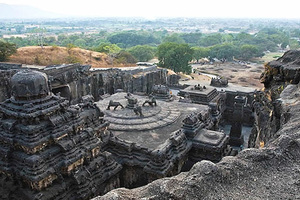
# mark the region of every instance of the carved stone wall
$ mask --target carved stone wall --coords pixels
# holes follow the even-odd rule
[[[187,158],[187,152],[191,149],[191,145],[186,139],[185,135],[180,131],[176,131],[161,147],[161,149],[152,150],[141,146],[134,143],[122,140],[112,134],[103,148],[113,154],[116,159],[124,167],[121,172],[120,178],[121,186],[125,187],[130,188],[141,186],[160,178],[168,176],[172,176],[178,174],[181,170],[182,166],[184,162]]]
[[[280,76],[276,77],[278,73],[271,75],[270,71],[266,73],[272,76],[267,79],[275,82],[268,82],[266,89],[271,89],[273,85],[278,88],[280,83],[285,85],[286,81],[298,84],[296,85],[288,85],[283,91],[279,91],[278,99],[272,99],[273,95],[269,95],[269,91],[258,94],[253,103],[255,114],[255,124],[260,132],[260,134],[253,137],[255,142],[256,137],[262,138],[265,143],[264,148],[257,149],[253,148],[246,149],[242,151],[235,157],[229,156],[223,158],[220,162],[215,164],[209,161],[203,161],[196,163],[190,171],[186,173],[182,173],[174,177],[161,179],[151,183],[146,186],[130,190],[122,188],[110,192],[104,196],[95,198],[95,200],[104,200],[116,197],[120,199],[248,199],[299,199],[299,194],[300,142],[300,123],[299,125],[300,116],[299,112],[300,106],[299,95],[300,97],[299,80],[300,62],[296,63],[295,61],[300,59],[300,51],[297,51],[276,61],[278,65],[286,63],[286,68],[278,67],[280,75],[287,75],[287,80]],[[280,80],[278,83],[274,78]],[[292,65],[288,65],[290,61]],[[289,79],[292,77],[296,79]],[[267,132],[268,129],[272,131]]]
[[[223,115],[227,122],[232,123],[234,122],[234,118],[232,117],[234,110],[234,100],[237,95],[242,95],[240,96],[246,97],[247,100],[246,107],[244,107],[243,112],[243,124],[248,125],[253,125],[254,119],[253,117],[252,104],[254,98],[254,94],[252,93],[244,93],[240,92],[226,91],[226,97],[225,104],[226,108]]]
[[[168,75],[165,69],[150,68],[149,70],[145,70],[141,72],[137,71],[115,69],[99,70],[90,71],[90,65],[71,64],[67,65],[49,66],[43,69],[36,69],[47,74],[51,83],[53,94],[57,93],[71,101],[71,104],[78,103],[81,97],[89,94],[93,95],[96,101],[100,99],[102,95],[106,93],[111,94],[115,93],[118,89],[127,92],[136,93],[134,92],[151,94],[153,85],[162,84],[166,84]],[[10,81],[11,76],[21,69],[20,65],[8,65],[5,63],[0,63],[0,102],[11,96],[10,85]]]
[[[95,195],[103,193],[120,186],[118,172],[121,170],[122,166],[112,159],[111,154],[103,151],[101,147],[102,141],[98,138],[105,134],[108,123],[103,120],[103,114],[98,107],[94,105],[92,96],[88,96],[82,97],[81,104],[69,106],[69,101],[60,96],[53,95],[49,89],[47,75],[36,71],[27,70],[18,72],[11,78],[12,92],[13,96],[0,104],[0,199],[21,199],[28,200],[34,199],[38,200],[61,199],[87,199]]]
[[[286,97],[291,95],[298,87],[294,85],[289,85],[289,83],[298,84],[300,80],[300,50],[292,50],[287,52],[281,57],[274,61],[269,62],[265,66],[265,70],[261,77],[261,81],[265,85],[264,92],[258,92],[255,94],[255,98],[253,102],[254,117],[255,121],[253,130],[249,140],[249,147],[258,147],[262,146],[278,136],[276,133],[288,120],[290,116],[289,111],[285,109],[282,105],[282,100]]]

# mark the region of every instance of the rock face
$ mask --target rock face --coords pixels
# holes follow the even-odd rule
[[[182,170],[189,170],[193,164],[200,160],[207,159],[216,162],[231,152],[231,148],[228,144],[229,138],[225,133],[208,130],[212,128],[214,124],[211,117],[210,108],[204,105],[183,103],[176,101],[169,101],[168,98],[156,99],[156,105],[148,105],[140,106],[142,110],[143,116],[137,115],[130,105],[132,101],[139,105],[143,102],[148,101],[148,97],[119,92],[96,103],[104,113],[104,119],[110,123],[108,130],[112,132],[106,144],[102,149],[111,153],[115,158],[117,162],[123,166],[120,176],[120,185],[123,187],[132,188],[144,185],[159,178],[177,175]],[[124,105],[123,108],[111,109],[106,109],[112,100],[118,100],[118,104]],[[160,88],[165,90],[166,88],[161,86]],[[163,91],[160,95],[165,96]]]
[[[16,64],[0,63],[0,97],[0,101],[3,101],[11,96],[10,78],[18,71],[21,69],[22,65],[20,64]]]
[[[43,69],[38,70],[47,74],[52,87],[51,90],[54,94],[59,93],[63,97],[67,98],[73,104],[78,103],[82,96],[89,95],[93,95],[96,101],[100,100],[102,95],[107,94],[112,94],[120,90],[133,93],[137,92],[140,93],[151,93],[153,89],[153,85],[170,83],[169,85],[178,84],[178,79],[174,78],[168,78],[167,70],[158,68],[154,66],[141,69],[135,68],[126,70],[116,69],[96,70],[92,70],[90,65],[71,64],[67,65],[48,66]],[[11,96],[10,78],[17,72],[22,69],[20,65],[16,65],[3,63],[0,63],[0,101],[3,101]]]
[[[255,97],[254,104],[256,127],[260,132],[252,135],[252,142],[258,137],[264,140],[257,140],[265,143],[264,148],[258,149],[250,148],[242,151],[235,157],[228,156],[223,158],[220,162],[215,164],[209,161],[203,161],[196,163],[189,172],[185,172],[173,177],[157,180],[143,187],[130,190],[122,188],[114,190],[101,197],[94,198],[95,200],[120,199],[147,199],[151,200],[174,199],[296,199],[300,198],[299,190],[300,184],[300,126],[299,122],[300,118],[300,89],[298,85],[299,81],[300,59],[300,51],[291,51],[286,53],[283,57],[266,65],[266,72],[263,73],[262,80],[266,87],[266,93],[258,92]],[[277,97],[269,90],[282,85],[286,88],[282,92],[278,91]],[[285,84],[294,83],[286,87]]]
[[[290,96],[294,90],[294,84],[299,84],[300,78],[300,51],[294,50],[287,52],[280,58],[275,61],[271,61],[265,65],[265,71],[261,77],[261,81],[265,85],[264,92],[259,91],[254,95],[254,99],[252,103],[254,112],[254,127],[250,136],[248,147],[257,147],[262,146],[274,138],[278,137],[277,131],[289,120],[290,116],[289,109],[286,108],[283,103],[283,98]]]
[[[224,87],[228,86],[228,79],[226,78],[220,77],[216,77],[218,78],[212,78],[211,81],[210,85],[217,87]]]
[[[103,119],[103,114],[98,107],[94,106],[92,96],[88,96],[82,97],[82,103],[70,106],[68,100],[62,97],[53,95],[50,91],[48,79],[46,74],[36,71],[27,70],[18,72],[11,77],[12,90],[12,97],[0,104],[0,199],[34,199],[38,200],[53,199],[87,199],[96,194],[103,194],[111,189],[119,187],[119,180],[118,173],[123,167],[112,159],[111,155],[101,149],[102,143],[99,137],[103,136],[108,125]]]
[[[287,83],[298,84],[300,80],[300,67],[299,69],[300,61],[300,51],[296,50],[292,50],[287,52],[282,56],[275,61],[272,61],[265,65],[265,71],[262,75],[261,80],[262,84],[263,82],[266,89],[274,85],[279,83],[279,84],[287,82]]]

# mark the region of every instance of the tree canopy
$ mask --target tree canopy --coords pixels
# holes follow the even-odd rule
[[[222,42],[222,35],[219,33],[215,34],[210,34],[205,36],[200,39],[199,44],[202,46],[206,47],[215,45],[223,43]]]
[[[253,57],[258,56],[260,55],[258,54],[259,52],[258,48],[254,45],[250,45],[246,44],[244,45],[242,45],[240,49],[240,58],[244,59],[242,60],[247,60]]]
[[[42,45],[55,45],[68,47],[69,44],[73,44],[82,48],[103,52],[114,58],[120,51],[125,50],[135,57],[139,61],[147,61],[153,57],[159,44],[168,43],[187,44],[191,46],[194,52],[193,57],[197,60],[204,57],[219,58],[226,58],[231,59],[232,55],[239,59],[248,60],[254,57],[258,57],[262,56],[264,52],[271,51],[279,51],[290,49],[298,49],[300,46],[300,31],[296,28],[291,28],[287,29],[282,27],[262,26],[258,26],[252,25],[245,29],[224,26],[219,32],[211,33],[202,33],[196,30],[183,29],[185,31],[170,31],[163,27],[157,28],[146,28],[154,23],[149,21],[143,29],[137,30],[122,31],[121,29],[116,29],[112,32],[106,30],[89,34],[82,31],[77,31],[72,34],[68,34],[63,30],[59,31],[56,37],[47,33],[54,31],[51,29],[38,29],[34,28],[30,31],[25,29],[23,25],[15,25],[16,32],[24,33],[29,31],[35,34],[28,34],[25,38],[17,37],[3,38],[3,41],[15,43],[17,47],[28,46],[41,45],[41,39],[40,35],[42,35]],[[41,32],[44,34],[39,34]]]
[[[121,49],[118,45],[109,43],[101,43],[98,47],[94,48],[94,51],[100,52],[108,54],[115,54],[120,52],[121,50]]]
[[[147,45],[138,45],[133,47],[132,47],[128,49],[129,53],[131,53],[137,60],[142,62],[146,62],[153,58],[154,58],[155,52],[155,48]]]
[[[11,43],[5,42],[0,40],[0,60],[1,62],[6,61],[7,61],[8,57],[16,52],[16,45]]]
[[[186,73],[188,74],[192,72],[191,67],[189,64],[193,57],[193,49],[187,44],[180,44],[169,42],[162,44],[158,46],[158,50],[157,53],[159,61],[159,66],[171,69],[175,72],[181,72]]]
[[[214,58],[220,59],[224,59],[224,58],[228,60],[232,60],[234,56],[238,55],[238,49],[233,44],[229,43],[223,43],[225,44],[214,45],[210,50],[210,56]]]
[[[151,44],[156,44],[160,42],[152,35],[147,33],[123,32],[120,32],[112,35],[107,38],[108,41],[113,44],[119,44],[117,45],[123,48],[126,48],[138,45]]]
[[[116,54],[115,58],[115,62],[118,63],[124,63],[122,64],[131,63],[135,63],[137,62],[136,58],[132,56],[129,52],[123,50]]]
[[[185,40],[181,38],[178,34],[174,33],[176,34],[174,34],[167,36],[163,39],[163,43],[171,42],[181,44],[185,43]]]
[[[180,36],[185,42],[189,44],[193,44],[197,45],[199,42],[202,36],[203,36],[202,33],[185,33]]]
[[[193,55],[193,59],[197,60],[197,61],[202,58],[208,57],[210,54],[210,49],[206,47],[192,47],[193,51],[194,51]]]

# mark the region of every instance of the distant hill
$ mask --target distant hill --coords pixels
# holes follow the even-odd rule
[[[22,5],[11,5],[0,3],[0,19],[25,19],[44,18],[52,18],[65,17],[60,14],[52,13],[53,12],[44,11],[34,7]]]
[[[39,65],[43,66],[52,65],[73,63],[90,64],[94,68],[102,68],[117,67],[132,66],[132,64],[116,64],[112,65],[108,57],[105,53],[101,53],[83,49],[77,48],[72,48],[70,49],[65,47],[51,46],[45,46],[43,49],[39,46],[30,46],[26,47],[22,47],[18,49],[16,53],[9,57],[9,62],[16,63],[32,65]]]

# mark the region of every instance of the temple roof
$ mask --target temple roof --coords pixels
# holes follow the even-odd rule
[[[15,99],[35,99],[43,97],[49,95],[48,79],[46,74],[41,72],[29,70],[22,70],[17,73],[11,78],[12,90],[12,97],[13,95]]]
[[[196,104],[189,104],[178,102],[179,101],[168,102],[157,100],[157,106],[150,107],[152,106],[147,105],[142,108],[143,117],[136,115],[132,109],[124,108],[123,110],[119,107],[115,110],[106,110],[110,100],[118,101],[125,107],[127,104],[127,99],[125,99],[126,93],[117,93],[101,101],[97,102],[97,104],[105,114],[105,119],[110,122],[109,130],[110,130],[120,139],[135,143],[147,148],[153,149],[157,148],[168,140],[173,132],[181,129],[183,119],[192,112],[204,110],[208,113],[208,106]],[[138,104],[142,105],[145,100],[150,99],[146,96],[133,95],[138,99]]]

